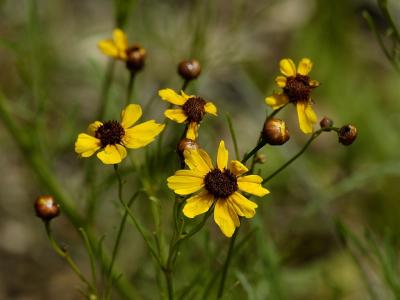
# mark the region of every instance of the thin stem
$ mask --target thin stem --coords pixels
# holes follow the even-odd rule
[[[239,153],[237,140],[235,131],[232,122],[231,117],[227,112],[226,117],[231,136],[234,147],[236,159],[239,160]]]
[[[262,184],[266,183],[282,171],[292,163],[300,156],[304,153],[311,144],[322,132],[327,131],[332,131],[330,130],[338,131],[339,129],[335,127],[325,127],[327,128],[322,128],[314,132],[306,143],[300,151],[289,160],[270,175],[263,180]]]
[[[108,64],[105,76],[102,84],[100,98],[100,106],[98,114],[98,120],[103,120],[107,111],[108,108],[109,92],[113,79],[114,72],[115,66],[115,60],[111,58]]]
[[[191,80],[189,80],[185,79],[181,89],[183,91],[185,91],[187,87]]]
[[[83,238],[85,245],[85,247],[88,253],[90,260],[91,271],[92,277],[93,285],[96,289],[96,294],[98,294],[97,290],[97,286],[96,267],[96,257],[95,257],[93,249],[88,236],[86,232],[83,228],[79,228],[79,230]]]
[[[126,100],[126,107],[129,104],[132,93],[134,86],[135,72],[130,72],[130,75],[127,89]]]
[[[92,285],[84,276],[72,258],[69,254],[67,250],[60,246],[54,238],[53,239],[50,223],[49,221],[44,222],[47,235],[51,245],[55,252],[66,261],[74,273],[79,277],[82,282],[86,284],[88,288],[91,292],[95,292],[95,288]]]
[[[244,157],[241,162],[244,164],[246,163],[248,159],[249,159],[254,155],[262,148],[267,144],[266,142],[261,139],[260,140],[256,146],[247,154]]]
[[[237,236],[239,232],[239,228],[237,228],[232,238],[231,238],[227,256],[224,264],[222,276],[218,292],[218,299],[222,298],[224,291],[225,284],[228,271],[231,260],[232,254],[233,254],[234,246],[236,239]]]

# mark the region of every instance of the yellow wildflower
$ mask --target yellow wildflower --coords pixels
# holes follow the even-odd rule
[[[152,120],[133,126],[142,115],[142,110],[139,104],[130,104],[121,112],[121,122],[113,120],[105,122],[96,121],[88,126],[87,133],[80,133],[75,143],[75,152],[82,157],[90,157],[99,150],[97,157],[105,164],[118,164],[126,157],[127,153],[125,148],[140,148],[145,146],[152,142],[155,138],[164,128],[165,124],[159,124]]]
[[[129,46],[127,37],[125,33],[120,29],[113,29],[113,38],[109,39],[101,40],[98,44],[99,49],[106,55],[126,62],[127,66],[130,70],[137,71],[143,68],[146,56],[146,50],[142,47],[140,45],[136,44]]]
[[[168,118],[176,122],[180,123],[187,122],[188,124],[186,138],[193,140],[196,140],[198,135],[198,128],[205,114],[208,113],[217,116],[217,108],[212,102],[208,102],[202,98],[197,96],[192,95],[190,96],[181,91],[181,95],[177,94],[174,90],[167,88],[168,89],[163,89],[158,92],[159,96],[164,100],[176,105],[181,106],[181,108],[175,109],[167,109],[164,114]]]
[[[187,199],[183,211],[184,215],[189,218],[193,218],[208,211],[215,202],[214,215],[214,220],[225,236],[230,237],[234,234],[235,228],[240,226],[240,217],[252,218],[255,214],[255,208],[257,208],[257,204],[249,200],[240,193],[238,190],[261,197],[269,193],[269,191],[261,186],[262,178],[257,175],[250,175],[242,176],[248,171],[247,167],[237,160],[232,160],[228,166],[228,152],[224,145],[224,141],[220,141],[217,157],[217,167],[214,167],[208,154],[203,150],[188,150],[184,151],[185,161],[190,170],[179,170],[172,176],[167,179],[168,187],[173,190],[176,194],[183,195],[187,195],[200,191],[197,194]]]
[[[306,58],[301,59],[296,71],[295,63],[290,59],[287,58],[280,61],[280,70],[283,75],[277,76],[275,81],[278,87],[283,89],[281,93],[276,93],[270,96],[265,99],[267,105],[271,106],[275,110],[290,102],[296,104],[300,129],[305,133],[312,133],[313,129],[313,124],[317,123],[317,117],[312,107],[312,102],[310,95],[314,88],[318,87],[319,83],[315,80],[311,80],[308,75],[312,68],[312,63],[310,59]]]

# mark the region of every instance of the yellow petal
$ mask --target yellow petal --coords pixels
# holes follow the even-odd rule
[[[110,56],[114,58],[118,58],[119,54],[118,48],[116,46],[112,40],[101,40],[98,44],[98,48],[100,49],[102,53],[108,56]]]
[[[262,187],[261,183],[263,179],[260,176],[256,175],[249,175],[247,176],[240,177],[237,179],[238,187],[239,189],[245,192],[261,197],[269,193],[269,191],[263,187]]]
[[[249,200],[241,194],[237,192],[234,192],[228,199],[228,200],[232,205],[239,216],[243,216],[247,218],[251,218],[254,217],[255,213],[255,209],[258,207],[257,204]]]
[[[198,150],[185,150],[184,152],[185,162],[188,167],[192,170],[196,170],[201,173],[205,175],[207,173],[213,168],[210,157],[209,156],[204,150],[200,149]]]
[[[127,152],[126,154],[126,149],[122,146],[117,144],[115,145],[107,145],[104,150],[97,153],[97,157],[105,164],[117,164],[121,162],[124,157],[125,159]]]
[[[198,136],[198,129],[200,125],[198,123],[194,122],[190,122],[188,125],[187,131],[186,134],[186,138],[193,140],[196,140]]]
[[[275,80],[276,83],[278,87],[283,88],[286,86],[287,78],[284,76],[277,76]]]
[[[240,221],[237,213],[233,203],[230,200],[229,202],[229,198],[227,199],[226,200],[226,205],[228,206],[228,210],[232,220],[234,223],[235,227],[239,227],[240,225]]]
[[[170,189],[174,190],[175,193],[181,195],[185,195],[193,193],[201,189],[204,185],[203,174],[199,174],[198,172],[191,170],[180,170],[175,173],[175,175],[171,176],[167,179],[167,184]]]
[[[87,131],[87,133],[92,136],[95,136],[95,133],[99,127],[103,125],[103,123],[98,121],[96,121],[92,123],[88,126]]]
[[[211,102],[207,102],[205,106],[204,107],[205,112],[206,112],[213,115],[217,116],[217,109],[215,105]]]
[[[230,237],[232,236],[235,230],[235,226],[234,221],[233,221],[227,204],[227,200],[223,199],[219,199],[216,203],[214,211],[214,219],[217,225],[218,225],[225,236]]]
[[[132,126],[142,115],[142,110],[140,105],[136,104],[130,104],[122,111],[121,116],[121,126],[126,129]]]
[[[165,116],[171,120],[176,121],[174,122],[182,123],[186,121],[187,119],[187,117],[182,109],[167,109],[164,113]]]
[[[316,116],[309,103],[305,101],[298,101],[296,107],[297,105],[297,111],[298,115],[299,125],[300,128],[304,133],[309,134],[313,132],[313,125],[317,120]]]
[[[159,124],[154,121],[155,120],[151,120],[127,129],[125,129],[125,134],[123,140],[124,145],[128,148],[140,148],[145,146],[152,142],[155,138],[164,128],[166,124]]]
[[[223,140],[222,139],[219,145],[217,156],[217,165],[220,170],[223,170],[227,168],[228,158],[228,152],[226,148]]]
[[[161,99],[169,102],[176,105],[183,105],[186,101],[186,99],[182,96],[176,93],[176,92],[171,89],[168,88],[166,89],[159,90],[158,94],[161,98]]]
[[[287,77],[296,76],[296,67],[294,63],[291,59],[287,59],[286,57],[286,59],[282,59],[280,62],[280,69],[281,73]]]
[[[101,144],[100,140],[92,136],[85,133],[81,133],[83,134],[79,134],[77,139],[75,143],[75,152],[79,154],[83,157],[89,157],[95,153],[101,146]]]
[[[182,89],[181,91],[181,95],[185,98],[183,99],[187,100],[196,96],[192,95],[187,95]]]
[[[116,30],[113,30],[113,39],[116,46],[120,52],[125,52],[128,47],[128,42],[127,38],[125,34],[122,30],[118,29],[114,29]]]
[[[283,94],[274,94],[271,96],[269,96],[265,98],[265,100],[266,104],[272,108],[274,110],[275,110],[283,106],[289,102],[289,99],[287,95]]]
[[[310,86],[314,88],[318,87],[320,84],[317,80],[310,80],[309,83]]]
[[[187,199],[185,205],[183,209],[183,213],[186,217],[191,218],[193,218],[208,211],[212,204],[213,204],[214,198],[212,195],[207,192],[204,192]]]
[[[232,160],[231,163],[230,167],[230,171],[235,175],[238,176],[243,174],[247,172],[248,172],[248,168],[239,161],[237,160]]]
[[[306,58],[303,58],[298,65],[297,72],[298,73],[305,76],[308,75],[312,68],[312,64],[313,65],[310,59]]]

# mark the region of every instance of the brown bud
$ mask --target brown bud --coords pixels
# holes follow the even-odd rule
[[[357,136],[357,128],[354,126],[350,124],[341,127],[338,133],[339,143],[343,144],[344,145],[351,145],[355,140]]]
[[[265,123],[264,126],[262,134],[265,141],[267,143],[271,145],[281,145],[285,143],[289,140],[290,137],[286,124],[283,120],[272,118],[268,118]]]
[[[60,211],[59,205],[54,200],[53,196],[49,195],[42,195],[37,198],[34,204],[35,212],[36,210],[36,215],[44,221],[49,221],[53,218],[57,217],[59,215]]]
[[[332,127],[334,123],[333,120],[325,116],[320,122],[320,127],[323,128]]]
[[[183,152],[186,150],[196,150],[200,148],[198,143],[196,141],[186,138],[182,138],[184,139],[181,139],[177,146],[177,150],[180,155],[183,155]]]
[[[127,58],[126,65],[128,69],[132,72],[136,72],[141,70],[144,66],[146,57],[146,50],[142,47],[141,46],[136,44],[131,46],[126,50]]]
[[[178,68],[178,72],[181,77],[186,80],[191,80],[195,79],[200,75],[201,71],[201,67],[200,63],[196,60],[194,59],[190,59],[192,60],[186,60],[179,63]]]

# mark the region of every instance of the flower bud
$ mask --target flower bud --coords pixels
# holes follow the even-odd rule
[[[53,196],[49,195],[42,195],[37,198],[34,204],[35,212],[36,210],[36,215],[44,221],[49,221],[59,215],[60,211],[59,205],[54,200]]]
[[[344,145],[350,145],[353,143],[357,136],[357,128],[354,126],[350,124],[349,124],[340,128],[339,132],[338,133],[339,143],[343,144]]]
[[[126,51],[127,56],[126,65],[129,70],[134,73],[135,72],[139,71],[144,67],[146,56],[146,50],[142,47],[141,46],[136,44],[129,47]]]
[[[281,145],[285,143],[289,140],[290,136],[285,122],[283,120],[272,118],[268,118],[265,122],[262,134],[263,138],[265,142],[271,145]]]
[[[320,127],[323,128],[332,127],[334,123],[333,120],[325,116],[320,122]]]
[[[255,156],[255,163],[260,164],[264,164],[266,162],[266,158],[265,154],[263,154],[257,153]]]
[[[178,68],[178,72],[181,77],[186,80],[191,80],[195,79],[200,75],[201,71],[201,67],[200,63],[196,60],[194,59],[190,59],[192,60],[186,60],[179,63]]]
[[[183,156],[183,152],[186,150],[196,150],[200,148],[198,143],[196,141],[186,138],[182,138],[184,139],[181,139],[177,146],[177,150],[179,154]]]

